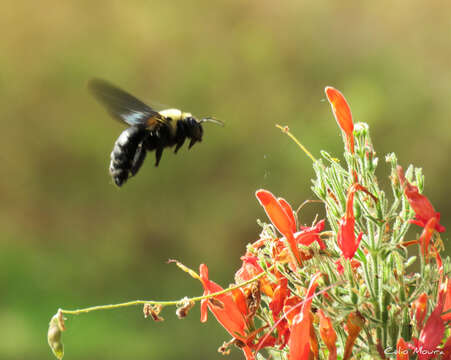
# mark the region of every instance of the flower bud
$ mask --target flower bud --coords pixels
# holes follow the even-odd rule
[[[60,360],[64,357],[64,347],[62,341],[61,342],[62,332],[65,330],[64,325],[62,314],[60,310],[50,319],[49,327],[47,337],[49,346],[52,350],[53,354]]]
[[[418,188],[421,193],[424,191],[424,177],[422,173],[422,169],[420,168],[415,168],[415,178],[417,185]]]
[[[369,133],[369,127],[367,123],[361,122],[357,122],[359,123],[354,124],[354,133],[357,138],[357,136],[362,137],[367,137]]]
[[[373,171],[376,169],[378,164],[379,158],[375,157],[372,160],[372,167]]]

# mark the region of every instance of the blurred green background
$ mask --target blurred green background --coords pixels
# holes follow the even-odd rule
[[[451,148],[451,47],[450,2],[410,0],[369,2],[309,1],[52,1],[44,0],[37,2],[3,1],[0,19],[0,113],[2,120],[0,198],[0,359],[52,359],[46,340],[47,322],[60,306],[67,309],[139,299],[174,299],[201,293],[201,285],[165,260],[173,257],[196,269],[200,262],[209,263],[211,278],[225,286],[231,282],[247,243],[258,237],[257,218],[266,218],[253,193],[262,186],[289,200],[295,206],[314,196],[310,193],[311,161],[273,125],[284,124],[317,156],[322,148],[340,157],[344,146],[322,89],[329,84],[342,90],[350,103],[356,121],[368,121],[379,156],[382,180],[388,181],[383,155],[394,150],[403,166],[412,163],[424,169],[427,195],[442,214],[444,226],[450,227],[451,197],[449,156]],[[166,310],[164,324],[142,319],[141,307],[70,317],[64,337],[67,359],[220,359],[216,350],[229,335],[213,320],[200,325],[198,307],[183,322]],[[148,159],[138,176],[119,189],[112,185],[108,172],[109,155],[114,142],[124,127],[110,118],[85,89],[90,77],[104,77],[141,98],[201,115],[213,115],[227,123],[223,129],[206,123],[204,141],[188,152],[184,146],[176,156],[166,150],[158,170],[153,167],[153,156]],[[306,206],[300,221],[310,223],[321,206]],[[234,350],[229,359],[241,359],[240,351]]]

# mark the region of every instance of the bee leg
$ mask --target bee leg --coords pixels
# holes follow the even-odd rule
[[[182,138],[182,139],[178,141],[175,148],[174,153],[177,153],[178,151],[183,145],[185,141],[185,137]]]
[[[196,139],[192,138],[190,141],[188,148],[189,149],[198,141]]]
[[[158,166],[162,156],[163,151],[163,147],[158,147],[156,150],[156,161],[155,165],[156,167]]]
[[[145,159],[147,153],[143,143],[140,143],[133,158],[131,166],[130,171],[133,177],[137,172],[138,172],[142,165]]]

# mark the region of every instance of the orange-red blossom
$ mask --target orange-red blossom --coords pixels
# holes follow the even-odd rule
[[[438,351],[437,347],[441,342],[443,338],[445,330],[444,322],[440,315],[444,305],[439,303],[433,311],[427,320],[421,332],[420,333],[420,337],[416,343],[416,347],[420,350],[418,357],[419,360],[427,360],[431,359],[435,356]]]
[[[431,217],[427,222],[419,239],[420,246],[423,257],[427,260],[428,258],[428,250],[430,242],[431,239],[435,231],[438,221],[436,217]]]
[[[269,191],[261,189],[256,192],[256,196],[262,206],[263,206],[268,217],[276,228],[284,237],[294,258],[291,262],[292,269],[296,263],[302,266],[302,260],[306,258],[305,255],[301,255],[297,245],[300,244],[307,246],[316,241],[319,245],[321,249],[325,249],[326,247],[320,236],[320,232],[324,230],[325,224],[324,220],[319,221],[317,224],[311,227],[301,227],[301,231],[296,232],[296,221],[291,207],[287,201],[282,198],[277,198]]]
[[[266,190],[257,190],[256,196],[260,203],[264,208],[267,215],[279,232],[284,235],[286,239],[297,264],[301,265],[302,263],[301,258],[294,235],[296,228],[296,224],[294,216],[290,206],[285,200],[281,198],[277,199],[272,193]]]
[[[241,342],[242,348],[243,351],[247,360],[254,360],[255,358],[250,348],[247,344],[247,326],[245,309],[247,309],[244,296],[233,296],[231,292],[228,292],[214,297],[215,302],[210,299],[205,299],[201,301],[201,322],[206,322],[208,314],[207,308],[211,311],[220,324],[228,331],[230,335]],[[201,264],[199,269],[200,273],[200,280],[204,288],[204,296],[221,291],[224,289],[214,282],[209,280],[208,269],[205,264]]]
[[[355,220],[353,208],[354,198],[355,192],[360,190],[368,193],[367,189],[361,185],[356,183],[357,184],[352,185],[348,192],[346,207],[346,212],[342,219],[340,220],[339,225],[339,229],[337,235],[337,241],[338,245],[342,252],[343,256],[347,259],[351,259],[354,255],[357,250],[363,235],[361,231],[357,237],[355,235]]]
[[[289,347],[288,360],[309,360],[311,349],[312,327],[313,324],[311,311],[311,306],[315,290],[318,284],[317,280],[320,274],[316,273],[312,278],[303,304],[301,310],[292,320],[290,330],[291,330],[288,345]],[[316,337],[313,342],[316,343]]]
[[[319,326],[319,330],[321,338],[326,345],[329,351],[329,360],[337,360],[337,350],[336,346],[337,336],[335,331],[332,325],[331,319],[325,315],[323,310],[319,308],[318,313],[320,321]]]
[[[439,287],[437,304],[429,316],[422,328],[418,339],[413,338],[413,344],[408,344],[411,349],[416,353],[418,353],[418,360],[428,360],[436,357],[436,355],[443,351],[445,353],[451,350],[449,340],[441,350],[438,348],[442,341],[445,333],[445,320],[442,314],[446,309],[445,307],[450,288],[449,287],[449,280],[448,277],[445,281],[440,283]],[[441,359],[448,359],[449,357],[442,356]]]
[[[417,225],[425,228],[427,224],[432,218],[436,218],[435,229],[439,232],[443,232],[447,229],[439,223],[440,217],[440,213],[435,211],[433,206],[426,196],[419,193],[418,187],[410,184],[405,177],[404,172],[401,166],[398,166],[397,169],[399,179],[409,203],[414,211],[415,213],[415,219],[411,221],[413,223]]]
[[[325,88],[325,92],[332,109],[335,118],[338,124],[346,136],[347,142],[347,146],[350,152],[354,154],[354,139],[353,134],[354,126],[351,111],[349,106],[345,98],[342,93],[338,90],[329,86]]]
[[[418,329],[421,329],[427,312],[427,305],[428,297],[426,293],[422,293],[415,301],[413,301],[411,309],[412,309],[412,313],[411,317],[415,319],[416,323]]]
[[[358,336],[364,325],[365,320],[360,313],[356,311],[349,314],[348,317],[345,328],[348,333],[348,337],[346,341],[343,358],[343,360],[347,360],[351,357],[354,344]]]
[[[409,360],[408,345],[402,337],[400,337],[397,343],[396,352],[396,360]]]
[[[445,292],[444,299],[443,313],[442,318],[445,322],[447,321],[451,321],[451,277],[447,277],[447,280],[444,282],[448,285],[446,285],[446,291],[444,287],[443,290]]]

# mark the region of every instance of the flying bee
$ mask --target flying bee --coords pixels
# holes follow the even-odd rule
[[[128,178],[137,174],[145,159],[147,152],[155,151],[156,159],[155,166],[158,166],[164,149],[175,146],[174,153],[176,153],[188,138],[190,148],[197,142],[201,142],[203,133],[202,122],[212,122],[220,125],[224,123],[209,117],[198,119],[190,113],[175,109],[169,109],[157,111],[123,90],[101,79],[92,79],[88,86],[94,96],[105,108],[112,117],[131,126],[121,133],[114,145],[110,158],[109,172],[117,186],[122,186]]]

